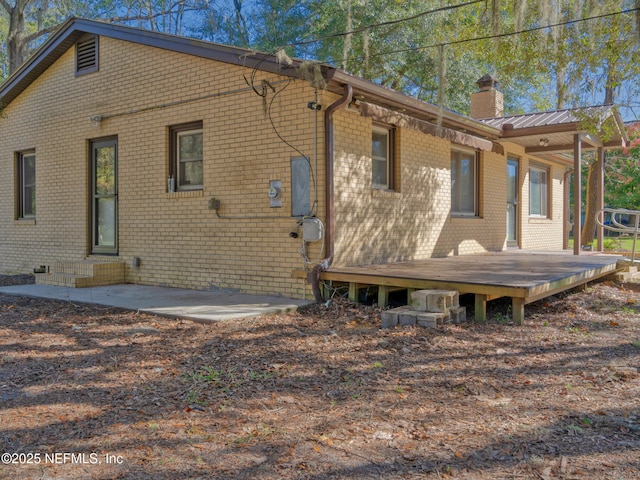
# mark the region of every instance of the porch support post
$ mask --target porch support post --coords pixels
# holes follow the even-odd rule
[[[573,230],[574,243],[573,250],[574,255],[580,255],[581,251],[581,212],[582,194],[581,189],[582,185],[581,176],[581,134],[574,134],[574,207]]]
[[[600,147],[597,150],[597,173],[598,177],[597,208],[600,212],[604,207],[604,175],[605,157],[604,148]],[[604,229],[599,223],[597,226],[597,239],[598,251],[603,252],[604,250]]]
[[[563,238],[562,249],[566,251],[569,247],[568,246],[570,226],[570,188],[568,179],[571,172],[570,169],[564,173],[563,192]]]

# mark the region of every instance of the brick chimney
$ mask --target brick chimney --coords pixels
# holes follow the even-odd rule
[[[503,93],[496,89],[498,82],[489,73],[480,78],[477,82],[479,90],[471,95],[471,117],[478,119],[482,119],[500,117],[503,115],[504,108],[503,101]]]

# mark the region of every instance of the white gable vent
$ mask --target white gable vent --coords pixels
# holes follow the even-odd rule
[[[81,39],[76,45],[76,74],[79,75],[96,71],[98,70],[98,36],[92,36]]]

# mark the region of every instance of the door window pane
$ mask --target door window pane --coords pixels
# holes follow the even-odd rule
[[[117,138],[93,141],[91,151],[92,186],[92,205],[91,220],[92,242],[92,254],[118,254],[118,202],[117,171]]]
[[[518,209],[518,195],[519,191],[518,172],[518,159],[509,159],[507,163],[507,240],[512,243],[517,242]]]
[[[96,149],[96,179],[95,190],[96,194],[100,195],[115,194],[115,147],[103,147]]]
[[[507,240],[512,241],[516,240],[516,205],[511,203],[507,205]]]
[[[96,227],[97,229],[96,245],[104,247],[115,247],[115,238],[116,227],[115,223],[116,219],[115,214],[115,198],[111,197],[97,199],[96,211],[97,223]]]

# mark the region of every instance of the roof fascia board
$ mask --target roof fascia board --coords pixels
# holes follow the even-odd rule
[[[574,147],[573,143],[569,144],[566,144],[550,146],[546,147],[542,146],[533,146],[525,147],[525,153],[535,154],[540,153],[566,152],[573,151]],[[582,150],[585,151],[593,150],[599,147],[603,147],[603,144],[598,145],[591,142],[583,141],[581,145]]]
[[[591,136],[585,130],[578,130],[578,123],[565,124],[535,127],[528,127],[520,129],[504,129],[502,138],[516,143],[525,138],[559,133],[574,134],[581,134],[583,139],[583,148],[592,149],[599,147],[603,147],[607,149],[623,148],[627,145],[626,134],[618,139],[603,142],[600,138]],[[565,151],[573,150],[573,144],[569,145],[560,145],[548,147],[540,147],[534,146],[530,147],[526,147],[526,151],[531,153],[535,152],[550,151]]]
[[[629,144],[627,140],[626,142],[624,137],[621,141],[613,141],[615,140],[604,142],[602,146],[606,149],[615,149],[626,148]]]
[[[9,95],[8,99],[4,98],[14,89],[20,87],[25,81],[30,83],[28,79],[34,68],[39,65],[43,65],[46,70],[58,57],[57,55],[52,62],[46,62],[46,59],[51,55],[72,36],[74,32],[68,30],[75,19],[70,19],[61,25],[59,29],[55,31],[49,39],[29,57],[25,63],[0,86],[0,99],[4,102],[5,106],[18,95]],[[78,32],[77,37],[79,38],[82,34]],[[76,38],[74,38],[72,43],[75,43]]]
[[[478,121],[444,110],[432,105],[381,86],[365,79],[353,76],[343,71],[335,69],[328,74],[328,79],[337,83],[351,85],[354,91],[354,99],[361,95],[371,103],[387,105],[400,109],[400,112],[414,117],[432,122],[442,115],[443,123],[452,128],[488,137],[492,139],[498,139],[501,133],[501,129],[489,126]]]
[[[531,127],[517,128],[503,128],[502,133],[502,138],[509,139],[515,139],[521,137],[533,136],[557,133],[582,133],[582,131],[578,130],[576,122],[562,124],[538,126]]]
[[[200,57],[283,75],[298,76],[296,68],[301,62],[295,60],[292,66],[279,63],[273,55],[261,54],[248,50],[211,43],[198,40],[97,21],[75,18],[71,18],[61,25],[43,45],[12,75],[0,86],[0,98],[6,106],[20,94],[32,81],[52,64],[84,34],[93,34]],[[326,75],[328,67],[323,66],[323,71]]]
[[[189,38],[113,24],[80,19],[77,20],[78,28],[84,32],[108,37],[172,51],[252,68],[257,68],[275,73],[281,73],[287,66],[276,61],[274,56],[269,54],[260,54],[253,51]]]
[[[502,131],[502,138],[513,140],[529,136],[534,136],[558,133],[587,134],[586,130],[580,128],[580,121],[560,124],[518,128],[508,128],[509,123],[503,124]],[[619,136],[619,140],[614,140],[603,142],[599,139],[590,136],[585,139],[591,142],[595,146],[602,146],[610,148],[620,147],[624,147],[629,141],[624,124],[618,111],[615,105],[608,119],[614,122],[615,127]]]
[[[630,141],[625,124],[621,116],[617,105],[613,105],[613,118],[617,130],[621,140],[620,141],[621,145],[619,144],[616,146],[620,147],[625,148],[629,145]],[[608,143],[612,142],[605,142],[606,147]]]

